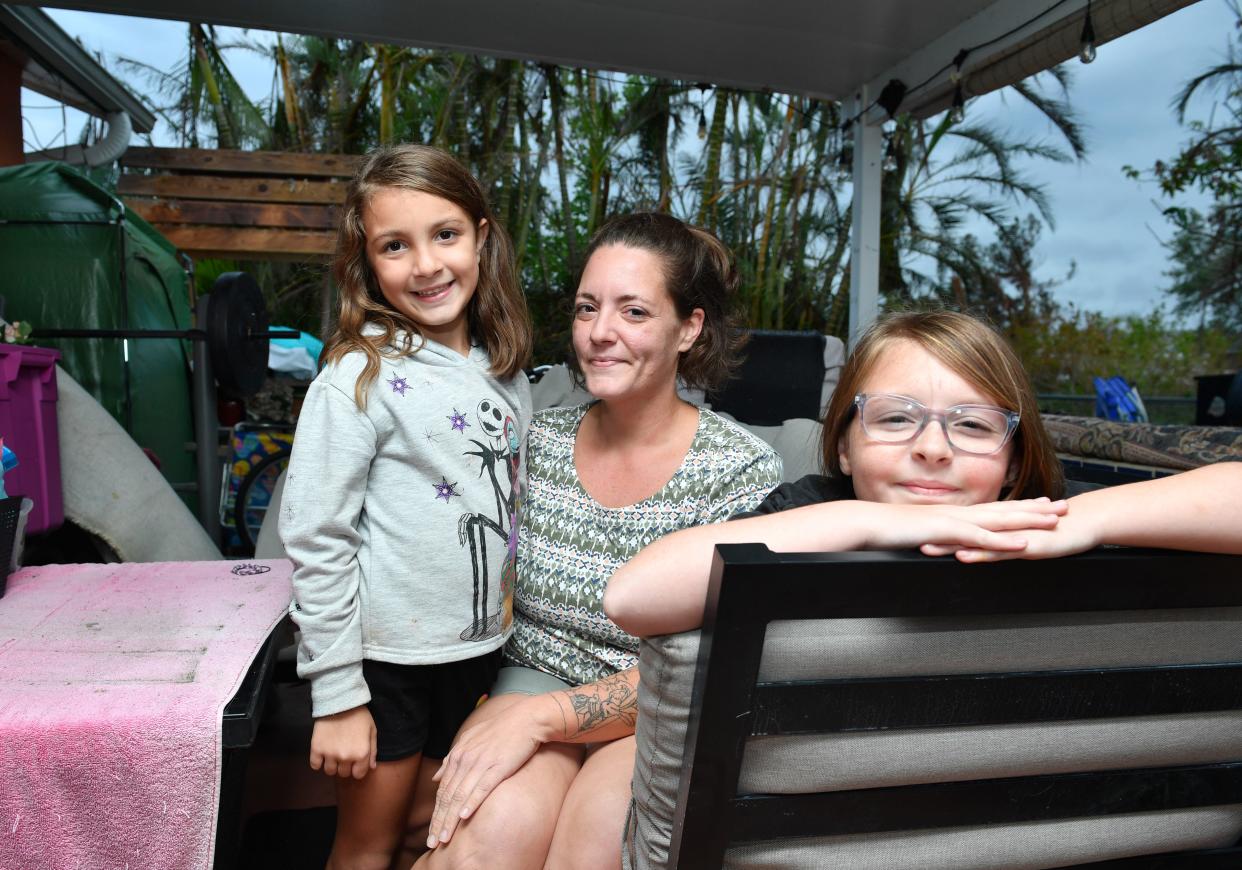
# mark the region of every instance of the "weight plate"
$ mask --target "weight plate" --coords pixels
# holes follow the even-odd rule
[[[269,327],[268,318],[261,290],[252,276],[243,272],[231,272],[219,275],[210,293],[207,316],[207,340],[215,378],[225,393],[237,397],[246,397],[258,391],[266,378],[270,341],[265,337]]]

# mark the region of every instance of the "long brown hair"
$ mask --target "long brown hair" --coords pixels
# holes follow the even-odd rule
[[[414,353],[413,338],[422,335],[417,324],[394,309],[384,298],[366,255],[366,239],[362,216],[371,198],[379,189],[396,188],[434,195],[459,206],[477,226],[484,219],[489,229],[480,253],[478,284],[466,310],[470,334],[488,350],[493,374],[507,379],[519,373],[531,354],[532,334],[525,299],[517,283],[512,242],[493,216],[479,183],[454,157],[439,149],[415,143],[381,147],[366,156],[349,184],[338,227],[333,273],[340,292],[340,308],[335,330],[324,344],[323,364],[338,361],[351,351],[363,352],[368,360],[355,385],[355,400],[360,408],[365,408],[367,392],[379,376],[381,357]],[[363,335],[363,326],[371,322],[383,328],[383,334]],[[398,334],[404,334],[402,347],[395,347]]]
[[[710,390],[722,386],[741,362],[739,351],[746,341],[733,308],[739,279],[729,249],[710,231],[686,223],[669,215],[655,212],[636,212],[611,219],[596,232],[589,243],[584,263],[601,247],[616,245],[647,251],[659,258],[666,287],[678,316],[684,320],[697,308],[704,312],[702,330],[693,345],[679,355],[677,373],[686,386]],[[571,346],[569,364],[579,385],[583,383],[580,366]]]
[[[894,313],[880,317],[865,331],[845,364],[823,420],[822,467],[826,475],[841,477],[839,446],[853,418],[855,397],[887,348],[901,339],[914,342],[959,376],[975,386],[998,405],[1020,413],[1021,417],[1013,439],[1014,474],[1003,495],[1007,500],[1045,496],[1056,499],[1064,495],[1063,469],[1040,417],[1030,378],[1008,342],[989,325],[969,315],[948,311]]]

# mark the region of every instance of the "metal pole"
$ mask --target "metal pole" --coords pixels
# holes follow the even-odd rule
[[[219,499],[220,495],[221,470],[218,446],[218,424],[215,383],[211,365],[210,349],[207,341],[195,341],[193,348],[192,402],[194,418],[199,520],[208,535],[218,547],[220,543]],[[196,304],[196,328],[206,331],[210,298],[210,294],[199,297]]]
[[[851,283],[849,321],[849,347],[853,347],[861,332],[875,320],[879,312],[879,292],[882,132],[881,125],[870,123],[863,109],[869,105],[870,94],[865,86],[855,98],[854,112],[860,115],[854,124],[853,202],[851,242]]]
[[[119,259],[120,305],[122,320],[122,329],[126,330],[130,329],[127,263],[127,238],[124,209],[122,208],[117,219]],[[127,339],[122,339],[123,356],[122,361],[122,375],[124,395],[124,425],[127,433],[133,436],[133,403],[132,382]]]

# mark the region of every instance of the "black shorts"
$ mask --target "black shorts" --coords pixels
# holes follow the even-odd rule
[[[363,674],[371,695],[368,707],[377,728],[377,761],[401,760],[421,752],[427,757],[441,759],[446,755],[461,724],[490,689],[499,668],[501,653],[499,649],[480,657],[433,665],[404,665],[363,659]]]

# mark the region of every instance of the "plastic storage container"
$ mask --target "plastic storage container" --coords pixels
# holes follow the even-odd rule
[[[10,496],[26,496],[34,502],[25,531],[32,534],[54,529],[63,522],[63,505],[57,415],[56,361],[61,357],[57,350],[0,343],[0,436],[15,453],[19,464],[4,475],[4,487]]]

